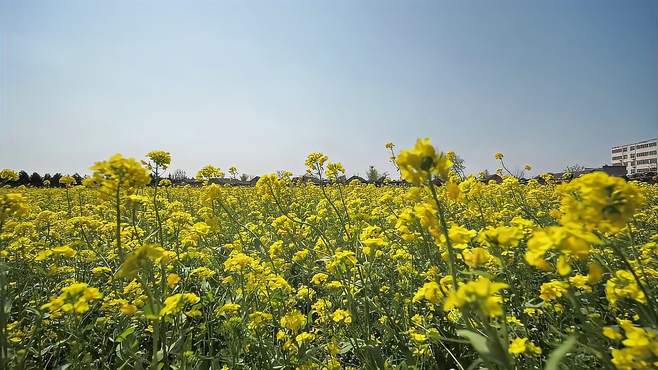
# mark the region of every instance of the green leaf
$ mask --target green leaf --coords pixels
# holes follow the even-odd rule
[[[457,330],[457,334],[462,337],[468,339],[471,344],[478,353],[483,356],[490,356],[491,352],[489,348],[487,338],[480,334],[467,330]]]
[[[53,349],[56,348],[57,348],[62,344],[66,343],[67,341],[67,339],[65,339],[46,347],[42,349],[40,355],[43,356],[44,356]]]
[[[133,326],[131,326],[127,328],[117,337],[116,342],[122,342],[130,335],[135,331],[135,327]]]
[[[379,348],[371,345],[366,345],[362,350],[365,355],[366,359],[366,363],[370,365],[371,368],[383,369],[385,360],[384,359]]]
[[[502,365],[506,363],[505,354],[501,352],[499,348],[488,338],[478,333],[468,330],[456,330],[458,335],[467,339],[483,360],[495,363],[496,364]]]
[[[148,319],[152,320],[156,320],[159,318],[160,306],[157,302],[153,302],[153,304],[149,303],[145,304],[143,308],[144,314],[144,316]]]
[[[339,353],[344,355],[345,354],[349,352],[353,349],[353,345],[351,342],[347,341],[344,341],[339,344],[340,351]]]
[[[572,348],[577,342],[575,336],[570,336],[557,348],[551,352],[546,363],[545,370],[558,370],[560,363],[566,354],[570,352]]]

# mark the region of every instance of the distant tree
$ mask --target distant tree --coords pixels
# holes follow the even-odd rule
[[[517,166],[512,172],[512,175],[518,179],[526,178],[525,177],[526,172],[524,168],[521,168]]]
[[[585,170],[585,166],[584,166],[580,164],[573,164],[566,167],[563,172],[567,173],[571,173],[571,174]]]
[[[34,172],[30,177],[30,184],[35,187],[42,187],[43,185],[43,180],[41,176],[41,175],[36,172]]]
[[[82,176],[77,173],[75,173],[75,174],[71,176],[76,180],[76,185],[81,185],[83,179]]]
[[[62,176],[62,174],[61,173],[57,173],[53,175],[51,179],[51,183],[50,186],[53,187],[60,187],[59,179],[60,180]]]
[[[47,173],[43,175],[43,180],[44,182],[48,181],[49,183],[52,182],[52,176],[48,173]]]
[[[452,170],[456,172],[460,179],[464,180],[466,176],[465,175],[465,167],[463,158],[455,154],[453,159],[452,157],[453,167],[452,165]]]
[[[231,166],[228,170],[229,173],[233,179],[237,179],[238,171],[238,170],[235,166]]]
[[[181,169],[177,169],[170,173],[170,180],[172,180],[172,182],[181,182],[187,179],[187,175],[185,170]]]
[[[19,178],[17,182],[16,183],[17,186],[21,186],[22,185],[26,186],[30,184],[30,177],[26,171],[23,170],[19,172]]]
[[[240,180],[244,182],[248,181],[250,178],[250,176],[244,173],[243,172],[240,176]]]
[[[378,181],[381,176],[379,171],[372,165],[371,165],[367,171],[366,173],[367,179],[370,182]]]
[[[290,171],[286,170],[279,170],[275,172],[280,179],[287,178],[292,178],[292,174]],[[317,175],[308,173],[307,173],[303,176],[308,177],[317,178]]]

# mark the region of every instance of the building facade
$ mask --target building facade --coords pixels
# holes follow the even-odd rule
[[[657,152],[658,139],[654,138],[649,140],[642,141],[630,144],[615,146],[611,148],[611,160],[613,165],[624,165],[627,169],[627,174],[628,176],[650,172],[657,172],[657,161],[658,157]]]

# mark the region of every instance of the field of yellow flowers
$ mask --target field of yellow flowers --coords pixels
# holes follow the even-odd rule
[[[294,184],[289,174],[262,176],[255,187],[231,187],[208,183],[202,187],[173,187],[162,175],[172,159],[167,152],[153,151],[142,162],[117,155],[92,167],[93,175],[80,184],[65,176],[62,188],[0,188],[0,369],[195,369],[340,369],[344,368],[395,369],[658,369],[658,187],[593,173],[563,184],[551,180],[522,182],[510,175],[501,183],[484,183],[472,177],[460,179],[452,172],[451,153],[438,152],[425,138],[412,147],[393,158],[408,186],[377,186],[333,181],[330,185]],[[320,153],[311,153],[305,162],[310,172],[324,179],[338,179],[346,170]],[[217,168],[206,166],[197,176],[206,180],[219,176]],[[13,170],[3,170],[0,182],[12,178]]]

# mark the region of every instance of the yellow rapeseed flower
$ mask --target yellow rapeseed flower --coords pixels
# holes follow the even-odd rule
[[[437,152],[430,142],[428,138],[423,139],[419,138],[413,148],[401,151],[397,157],[396,162],[400,169],[402,178],[416,185],[427,182],[432,175],[436,175],[445,180],[448,176],[448,172],[452,166],[452,163],[443,152]]]
[[[444,310],[449,311],[458,308],[464,307],[468,305],[474,305],[486,315],[492,317],[501,316],[503,312],[501,304],[502,300],[499,294],[499,291],[508,287],[505,283],[492,282],[487,277],[479,277],[477,280],[469,282],[460,286],[456,292],[451,292],[444,303]]]

